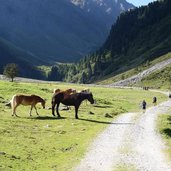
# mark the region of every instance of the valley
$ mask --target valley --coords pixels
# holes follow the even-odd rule
[[[124,0],[16,0],[5,0],[0,2],[0,57],[1,61],[0,68],[0,170],[5,171],[131,171],[171,171],[171,119],[170,115],[171,109],[171,100],[169,96],[171,92],[171,0],[157,0],[145,6],[136,7]],[[40,96],[46,104],[44,110],[38,102],[37,106],[38,116],[33,106],[32,116],[29,115],[30,106],[18,105],[16,112],[18,117],[12,116],[12,110],[10,106],[11,99],[15,94],[32,95]],[[56,116],[52,115],[54,108],[53,104],[58,102],[58,100],[78,106],[79,101],[83,101],[79,107],[78,114],[79,119],[75,119],[75,110],[73,106],[66,106],[60,103],[59,110],[61,117]],[[6,68],[6,64],[14,63],[15,68]],[[60,93],[53,94],[54,89],[61,89]],[[146,102],[147,108],[143,110],[142,101]],[[72,90],[71,94],[63,91],[68,89]],[[152,103],[155,96],[157,103]],[[88,102],[82,98],[88,98]],[[21,102],[26,103],[25,99]]]

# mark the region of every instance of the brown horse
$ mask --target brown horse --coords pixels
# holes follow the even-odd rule
[[[94,101],[92,93],[77,93],[71,94],[69,95],[62,92],[59,93],[55,94],[54,94],[52,98],[52,115],[55,116],[54,111],[56,105],[57,105],[56,110],[58,117],[60,117],[59,110],[58,112],[59,104],[62,103],[65,105],[70,106],[74,106],[75,108],[75,118],[78,119],[78,109],[82,101],[86,100],[87,99],[92,105],[94,102]]]
[[[12,98],[11,102],[12,110],[12,117],[13,115],[17,116],[16,113],[16,108],[21,104],[26,106],[27,105],[31,105],[31,108],[29,114],[31,117],[31,114],[33,107],[35,108],[37,116],[38,115],[39,115],[37,111],[36,105],[37,103],[41,103],[42,107],[45,108],[45,100],[40,97],[36,95],[14,95]]]

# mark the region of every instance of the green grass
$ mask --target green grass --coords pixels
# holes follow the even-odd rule
[[[47,99],[46,107],[51,107],[51,102],[52,92],[54,88],[62,88],[60,89],[74,88],[78,90],[85,88],[85,86],[70,84],[60,84],[20,83],[0,81],[0,160],[0,170],[10,171],[27,170],[25,171],[36,170],[45,171],[58,170],[62,171],[69,170],[79,163],[80,160],[86,152],[89,145],[92,141],[105,127],[109,125],[113,118],[108,118],[104,117],[104,113],[108,113],[114,117],[123,112],[140,111],[139,104],[145,98],[149,106],[152,105],[152,99],[154,95],[158,97],[159,102],[163,101],[167,98],[164,95],[152,92],[140,90],[124,89],[118,89],[95,87],[89,87],[92,92],[97,103],[93,105],[84,102],[81,106],[78,113],[80,119],[76,120],[74,117],[74,110],[72,107],[71,111],[60,111],[62,118],[60,119],[52,117],[51,110],[43,110],[41,106],[37,105],[40,116],[38,118],[34,110],[32,112],[33,117],[29,117],[28,113],[30,108],[29,106],[19,106],[17,109],[17,114],[21,117],[11,117],[11,109],[4,106],[5,102],[9,101],[13,95],[17,93],[32,94],[36,94]],[[89,114],[91,112],[95,114]]]
[[[165,152],[167,155],[169,160],[171,161],[171,115],[169,114],[163,114],[159,116],[158,123],[157,127],[163,138],[166,143],[167,149],[166,147]]]

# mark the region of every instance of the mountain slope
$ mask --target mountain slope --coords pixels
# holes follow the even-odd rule
[[[116,16],[120,15],[120,12],[129,8],[134,7],[128,3],[124,0],[120,0],[122,2],[122,8],[118,5],[121,3],[111,3],[114,1],[110,0],[106,1],[105,4],[114,5],[109,8],[113,8],[115,6],[116,11],[112,13],[108,13],[102,9],[103,5],[99,6],[97,1],[88,0],[84,1],[90,3],[85,7],[91,9],[91,12],[81,8],[69,0],[9,0],[2,0],[0,8],[0,22],[3,23],[0,27],[0,37],[12,43],[16,46],[39,57],[39,58],[48,63],[52,63],[55,61],[62,61],[67,62],[76,60],[100,46],[105,39],[108,33],[109,29],[111,25],[115,20]],[[109,2],[112,4],[107,3]]]
[[[160,71],[164,69],[168,66],[170,65],[171,66],[171,53],[167,54],[170,56],[170,58],[159,63],[158,63],[155,65],[135,75],[126,79],[122,80],[119,81],[111,84],[111,86],[128,86],[133,85],[139,82],[147,77],[152,74]],[[166,76],[165,78],[167,78]]]
[[[9,63],[14,63],[14,62],[18,65],[19,69],[19,76],[22,76],[30,78],[44,79],[44,77],[40,71],[34,67],[33,63],[38,63],[40,62],[37,57],[36,57],[29,53],[24,51],[21,49],[15,46],[11,43],[5,40],[0,38],[0,60],[1,58],[0,67],[0,73],[3,73],[4,66]]]
[[[82,73],[84,72],[85,82],[91,82],[95,80],[101,79],[105,76],[110,75],[116,75],[122,72],[135,67],[147,61],[153,60],[158,57],[171,51],[171,0],[164,0],[162,1],[158,1],[151,3],[147,6],[140,7],[121,14],[118,18],[116,24],[113,25],[109,35],[106,41],[99,51],[84,59],[80,61],[79,65],[77,67]],[[88,69],[89,71],[91,66],[92,73],[88,75]]]

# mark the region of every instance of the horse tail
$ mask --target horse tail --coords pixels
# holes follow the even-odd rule
[[[11,100],[10,103],[11,101],[11,106],[13,110],[16,105],[16,95],[14,95]]]

